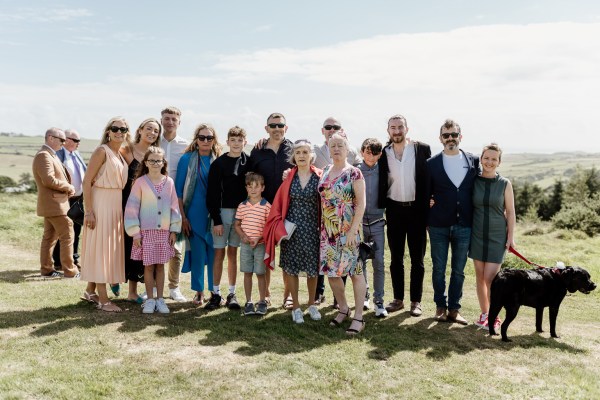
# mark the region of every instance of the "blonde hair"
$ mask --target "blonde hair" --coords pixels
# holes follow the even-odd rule
[[[218,137],[216,131],[212,125],[205,123],[200,123],[196,128],[194,132],[193,139],[191,142],[186,148],[184,152],[186,153],[196,151],[198,151],[198,146],[197,141],[199,132],[205,129],[210,131],[214,137],[212,142],[211,153],[215,155],[215,157],[219,157],[222,151],[222,147],[218,141]]]
[[[145,126],[147,123],[152,122],[156,123],[158,126],[159,131],[158,135],[156,139],[151,145],[152,146],[158,146],[160,142],[162,131],[162,126],[158,120],[154,118],[147,118],[140,124],[136,132],[135,138],[134,139],[134,143],[139,143],[141,139],[141,131]]]
[[[128,130],[126,134],[125,133],[124,143],[130,143],[131,139],[130,130],[130,128],[127,122],[124,117],[120,116],[116,116],[116,117],[111,118],[106,125],[104,129],[103,134],[101,141],[101,145],[107,143],[111,140],[109,136],[110,128],[113,126],[114,122],[119,121],[123,122],[123,123]]]

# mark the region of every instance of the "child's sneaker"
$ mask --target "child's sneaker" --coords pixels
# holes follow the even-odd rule
[[[370,298],[370,294],[369,294],[368,290],[367,290],[365,298],[363,304],[363,310],[365,311],[370,310],[371,306]]]
[[[308,307],[308,312],[310,316],[311,319],[316,321],[317,320],[321,320],[321,315],[316,305],[312,305]]]
[[[155,299],[147,299],[144,303],[142,312],[146,314],[150,314],[154,313],[156,307],[156,303]]]
[[[475,325],[476,325],[481,328],[483,328],[487,327],[487,313],[481,313],[478,320],[475,321]]]
[[[165,302],[164,298],[159,298],[156,302],[156,309],[159,313],[163,314],[167,314],[171,312],[170,311]]]
[[[301,309],[302,308],[298,308],[292,311],[292,318],[295,323],[300,324],[304,323],[303,313]]]
[[[252,315],[256,314],[254,306],[255,305],[251,302],[246,302],[244,309],[244,315]]]
[[[375,308],[375,316],[379,318],[383,318],[388,316],[388,313],[384,306],[382,302],[376,302],[375,305],[374,310]]]
[[[256,314],[260,315],[264,315],[267,313],[267,309],[268,309],[266,301],[259,301],[256,306]]]

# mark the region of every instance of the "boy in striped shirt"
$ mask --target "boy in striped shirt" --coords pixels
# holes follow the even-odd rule
[[[266,267],[264,262],[265,246],[263,240],[263,231],[271,206],[269,202],[261,196],[265,188],[264,179],[262,175],[252,172],[247,172],[245,180],[246,190],[249,197],[239,205],[236,212],[234,226],[241,239],[240,260],[240,271],[244,273],[244,287],[246,298],[246,303],[244,309],[244,315],[250,315],[254,314],[265,315],[267,311],[267,304],[265,300],[266,290],[266,282],[265,277]],[[257,277],[260,301],[256,305],[256,310],[252,300],[252,277],[255,273]]]

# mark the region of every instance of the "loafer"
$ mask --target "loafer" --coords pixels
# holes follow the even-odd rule
[[[458,310],[451,310],[448,312],[447,319],[449,321],[458,323],[462,325],[468,325],[468,321],[463,317],[460,314]]]
[[[387,307],[386,305],[386,311],[389,312],[395,312],[404,309],[404,304],[402,300],[395,299],[389,303]]]
[[[447,309],[444,307],[438,307],[436,310],[436,315],[435,313],[434,319],[439,322],[446,322],[448,319]]]
[[[422,314],[422,307],[420,302],[411,302],[410,311],[410,315],[414,317],[420,317]]]

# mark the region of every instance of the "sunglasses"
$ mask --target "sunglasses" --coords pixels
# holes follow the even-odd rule
[[[81,140],[80,139],[66,138],[76,143],[80,143]]]
[[[213,141],[214,137],[215,136],[211,136],[199,135],[195,138],[202,142],[207,141],[205,142],[209,142]]]
[[[337,131],[341,129],[341,126],[337,125],[326,125],[322,127],[326,130],[333,130]]]
[[[116,133],[119,131],[124,134],[125,132],[126,134],[129,130],[129,128],[125,127],[123,127],[111,126],[109,129],[111,132]]]
[[[294,142],[294,145],[299,145],[303,144],[306,145],[311,146],[311,142],[307,139],[299,139]]]
[[[279,128],[281,129],[285,127],[285,124],[281,123],[271,123],[267,125],[269,126],[268,127],[272,129]]]
[[[62,143],[65,143],[66,140],[60,137],[52,135],[49,135],[57,139]]]
[[[457,133],[442,133],[441,135],[443,139],[448,139],[450,136],[455,139],[461,134]]]
[[[147,162],[152,165],[162,165],[164,162],[164,160],[152,160],[148,159]]]

